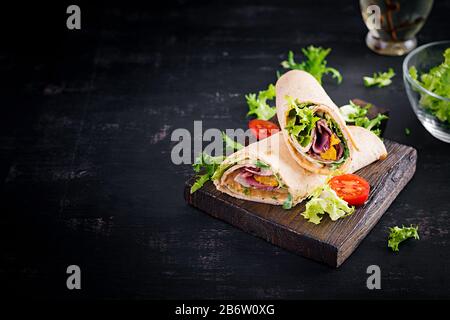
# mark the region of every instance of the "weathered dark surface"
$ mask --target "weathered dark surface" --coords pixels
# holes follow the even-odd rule
[[[185,189],[185,198],[188,203],[215,217],[225,221],[251,234],[261,237],[267,241],[301,255],[329,265],[335,267],[340,266],[351,254],[379,220],[396,197],[413,176],[416,169],[417,151],[413,148],[387,140],[385,144],[389,154],[387,159],[372,164],[356,172],[366,179],[371,186],[371,194],[369,200],[364,206],[359,208],[350,216],[334,222],[325,217],[318,226],[308,222],[300,215],[305,209],[305,201],[288,211],[276,206],[240,200],[219,192],[211,182],[191,195],[190,190],[196,176],[187,181]]]
[[[0,95],[1,99],[0,136],[0,277],[3,293],[38,297],[183,298],[450,298],[449,211],[450,147],[427,134],[412,112],[403,87],[401,72],[402,58],[380,57],[368,50],[364,43],[365,30],[356,1],[285,1],[243,0],[212,3],[204,1],[165,1],[165,7],[156,7],[150,0],[140,5],[127,0],[118,6],[109,1],[99,5],[81,1],[83,19],[81,32],[65,30],[66,7],[60,2],[45,6],[41,1],[30,7],[21,3],[13,10],[2,4],[0,60]],[[212,218],[186,204],[182,195],[185,181],[193,174],[190,165],[173,165],[170,161],[171,131],[182,126],[193,130],[193,120],[203,120],[203,128],[234,128],[246,126],[244,94],[257,91],[276,79],[275,72],[289,49],[296,51],[310,43],[333,48],[328,62],[342,72],[345,81],[339,86],[328,78],[323,79],[325,88],[337,104],[343,104],[353,96],[390,108],[390,118],[385,135],[388,139],[415,147],[419,152],[416,175],[351,257],[337,270],[295,255]],[[449,1],[435,1],[434,9],[419,36],[420,44],[449,38]],[[397,255],[387,249],[387,230],[391,225],[419,224],[421,240],[404,243]],[[362,84],[362,76],[392,67],[397,74],[391,87],[367,89]],[[66,266],[77,263],[83,270],[82,291],[70,292],[65,288]],[[366,287],[366,267],[373,263],[382,269],[382,291],[369,291]],[[405,127],[411,128],[411,136],[404,135]]]

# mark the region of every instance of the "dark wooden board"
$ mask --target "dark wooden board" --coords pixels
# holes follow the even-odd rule
[[[385,140],[385,144],[389,154],[385,160],[374,163],[356,172],[369,181],[371,188],[371,194],[369,200],[364,206],[359,208],[350,216],[333,222],[326,216],[319,225],[315,225],[305,220],[300,214],[304,211],[305,201],[290,210],[285,210],[278,206],[259,203],[237,199],[216,190],[213,184],[209,182],[194,194],[190,194],[190,188],[195,180],[195,176],[187,181],[185,187],[185,198],[188,203],[214,217],[227,222],[247,232],[288,250],[334,267],[338,267],[348,258],[379,220],[400,192],[413,176],[416,168],[417,152],[414,148],[391,141]]]

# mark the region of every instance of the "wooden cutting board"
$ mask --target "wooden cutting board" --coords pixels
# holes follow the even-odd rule
[[[237,199],[216,190],[212,182],[208,182],[194,194],[190,194],[190,189],[196,178],[192,178],[186,182],[184,193],[186,202],[214,217],[227,222],[249,233],[264,239],[273,244],[298,254],[338,268],[351,254],[372,229],[401,191],[414,175],[416,167],[417,152],[414,148],[384,139],[388,154],[385,160],[376,162],[356,172],[370,183],[371,189],[370,197],[364,206],[357,209],[352,215],[334,222],[325,216],[319,225],[313,224],[304,219],[301,215],[305,208],[305,200],[290,210],[285,210],[278,206],[259,203]]]

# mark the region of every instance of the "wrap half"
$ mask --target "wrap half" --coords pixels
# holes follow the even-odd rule
[[[362,127],[354,126],[348,126],[348,127],[355,139],[359,147],[359,150],[355,150],[351,163],[348,170],[349,173],[353,173],[362,168],[378,160],[384,160],[387,156],[387,151],[384,144],[378,136],[371,131],[366,129]]]
[[[297,163],[291,156],[281,131],[268,138],[252,144],[227,157],[218,168],[213,177],[214,184],[218,190],[236,198],[276,205],[290,205],[294,206],[309,196],[312,191],[326,182],[328,176],[316,174],[306,170]],[[348,128],[361,145],[361,149],[355,154],[355,158],[350,165],[348,172],[354,172],[386,155],[386,150],[382,144],[373,149],[372,144],[379,138],[367,129],[352,126]]]
[[[266,139],[261,140],[246,147],[227,157],[222,163],[216,171],[213,177],[214,184],[218,190],[237,198],[271,204],[280,205],[287,203],[294,205],[300,202],[317,186],[323,184],[326,180],[326,176],[317,175],[307,171],[300,167],[290,155],[281,133],[277,133]]]
[[[318,174],[327,175],[336,170],[343,171],[348,171],[354,152],[358,150],[358,146],[352,133],[346,124],[338,108],[313,76],[306,72],[297,70],[286,72],[276,83],[276,96],[277,116],[290,154],[301,167],[307,170]]]

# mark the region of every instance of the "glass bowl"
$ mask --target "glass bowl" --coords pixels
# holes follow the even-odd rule
[[[445,142],[450,143],[450,118],[445,121],[440,121],[431,110],[431,106],[439,104],[441,106],[450,109],[450,98],[440,96],[428,90],[422,86],[412,78],[409,72],[410,67],[414,66],[417,70],[418,77],[427,72],[432,68],[442,63],[444,59],[443,54],[446,49],[450,47],[450,41],[440,41],[423,45],[410,52],[403,61],[403,76],[405,88],[412,108],[419,120],[429,133],[430,132],[436,138]]]

